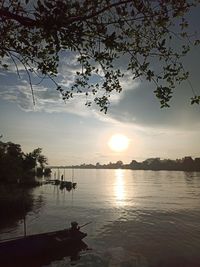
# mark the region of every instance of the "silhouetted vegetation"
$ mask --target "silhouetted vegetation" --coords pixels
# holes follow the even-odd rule
[[[191,171],[200,171],[200,158],[191,159],[193,158],[189,156],[181,159],[172,160],[170,159],[165,159],[161,160],[160,158],[149,158],[142,162],[138,162],[134,160],[128,165],[126,165],[132,169],[140,170],[172,170]]]
[[[38,76],[39,84],[47,77],[53,82],[64,100],[71,98],[77,94],[86,94],[86,105],[90,106],[94,102],[99,106],[100,110],[106,112],[109,105],[109,98],[112,93],[122,91],[121,79],[125,73],[129,73],[133,81],[141,76],[155,86],[155,96],[159,99],[161,107],[168,107],[169,103],[177,84],[187,79],[189,74],[185,69],[182,59],[194,45],[200,45],[199,36],[191,31],[193,23],[189,20],[191,11],[195,7],[199,7],[199,0],[183,0],[179,1],[171,0],[154,1],[150,0],[125,1],[121,0],[117,1],[109,0],[95,1],[81,0],[44,0],[34,1],[9,0],[1,1],[0,12],[1,29],[0,64],[5,70],[15,66],[18,77],[22,67],[26,71],[31,90],[34,104],[35,103],[32,82]],[[57,78],[60,60],[67,52],[67,57],[71,51],[74,58],[73,60],[77,66],[74,77],[74,83],[69,82],[69,86],[63,86]],[[191,85],[191,104],[200,103],[200,96],[195,91]],[[119,58],[123,63],[122,67],[119,63]]]
[[[0,140],[0,183],[7,184],[17,183],[18,184],[27,184],[32,185],[36,183],[35,179],[35,175],[39,174],[43,174],[44,167],[47,162],[47,158],[41,154],[42,150],[41,148],[34,149],[32,152],[28,153],[23,152],[20,145],[10,142],[5,143]],[[38,164],[40,167],[38,170],[38,172],[36,168]],[[49,173],[50,170],[46,170],[46,173]]]
[[[51,169],[46,167],[45,168],[39,167],[37,167],[36,172],[36,176],[39,176],[40,177],[44,175],[45,177],[50,176],[51,173]]]
[[[141,162],[137,162],[136,160],[132,160],[129,164],[123,164],[123,162],[119,160],[115,163],[101,164],[99,162],[94,165],[92,164],[84,164],[72,166],[65,166],[65,168],[73,168],[94,169],[115,169],[120,168],[124,169],[143,170],[169,170],[190,171],[200,171],[200,158],[197,158],[193,159],[192,157],[188,156],[181,159],[172,160],[170,159],[165,159],[161,160],[160,158],[150,158],[145,160]]]
[[[38,199],[34,200],[32,194],[32,187],[41,184],[35,180],[35,176],[39,174],[49,174],[51,170],[49,168],[44,171],[44,168],[47,163],[47,160],[45,156],[41,154],[42,150],[41,148],[34,149],[32,152],[28,153],[23,152],[20,145],[10,142],[4,142],[0,141],[0,213],[1,215],[0,228],[3,228],[12,224],[14,224],[18,221],[24,218],[28,211],[32,211],[34,206],[34,201],[37,201],[36,209],[42,205],[42,199]],[[39,168],[35,167],[39,166]]]

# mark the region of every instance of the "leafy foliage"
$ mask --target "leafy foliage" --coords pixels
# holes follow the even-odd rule
[[[156,85],[155,93],[160,102],[162,107],[168,107],[176,84],[186,80],[189,74],[185,71],[180,59],[187,54],[190,49],[191,42],[198,46],[200,42],[196,37],[191,38],[187,31],[189,24],[185,17],[191,8],[199,4],[200,0],[183,0],[179,1],[169,0],[95,0],[91,1],[85,0],[81,1],[75,0],[43,0],[31,1],[9,0],[2,2],[0,9],[0,37],[0,53],[1,63],[4,68],[9,68],[3,60],[10,58],[18,71],[18,63],[22,63],[27,72],[29,81],[34,99],[31,77],[32,72],[41,75],[50,77],[64,100],[72,97],[77,93],[83,93],[87,96],[91,94],[96,96],[94,100],[101,110],[106,112],[109,105],[109,97],[112,91],[121,92],[122,88],[120,82],[124,72],[128,70],[133,80],[142,77]],[[59,61],[63,51],[71,51],[75,53],[77,61],[82,69],[76,73],[74,84],[69,88],[59,86],[55,78],[58,73]],[[194,96],[191,103],[199,103],[198,96]],[[95,76],[99,77],[98,82],[93,82]],[[86,105],[90,106],[92,101],[86,101]],[[118,67],[123,62],[122,67]]]
[[[3,143],[5,142],[0,141],[0,183],[11,183],[16,182],[20,180],[22,182],[27,182],[24,180],[31,179],[32,179],[35,174],[34,168],[37,166],[37,163],[43,168],[46,163],[47,165],[47,160],[45,156],[41,154],[42,150],[41,148],[38,148],[34,150],[30,153],[25,153],[21,150],[21,146],[19,144],[15,144],[11,142]]]

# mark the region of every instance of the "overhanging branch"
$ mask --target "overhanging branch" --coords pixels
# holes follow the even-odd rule
[[[0,11],[0,17],[5,19],[8,20],[13,20],[17,21],[21,24],[27,27],[32,27],[36,26],[37,22],[33,19],[26,17],[15,14],[14,14],[10,12],[4,8],[1,8]]]

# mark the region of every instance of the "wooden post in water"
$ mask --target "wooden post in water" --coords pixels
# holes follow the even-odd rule
[[[24,237],[26,237],[26,215],[24,213]]]
[[[73,185],[74,181],[74,168],[72,168],[72,191],[71,189],[72,195],[72,207],[73,205],[73,193],[74,189]]]
[[[60,180],[60,171],[58,166],[58,175],[57,179]]]
[[[74,169],[72,167],[72,184],[74,180]]]
[[[23,219],[24,233],[24,237],[26,237],[26,215],[25,200],[25,190],[26,189],[22,188],[22,199],[23,213],[24,217],[23,215]]]

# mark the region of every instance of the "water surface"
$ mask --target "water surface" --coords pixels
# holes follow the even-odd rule
[[[93,222],[83,229],[89,234],[85,241],[91,249],[82,253],[80,260],[76,262],[76,266],[116,266],[125,267],[146,266],[159,267],[163,266],[178,267],[200,267],[200,173],[196,172],[190,173],[174,171],[150,171],[114,170],[97,170],[75,169],[74,174],[74,180],[77,184],[77,188],[72,191],[60,190],[58,186],[48,184],[33,189],[34,209],[27,214],[26,219],[28,234],[57,230],[68,227],[71,221],[76,220],[80,225],[90,221]],[[18,224],[1,230],[1,239],[15,236],[23,235],[23,222],[18,222]],[[70,258],[52,262],[49,266],[71,266]],[[60,175],[65,173],[65,179],[70,180],[72,176],[72,169],[60,170]]]

